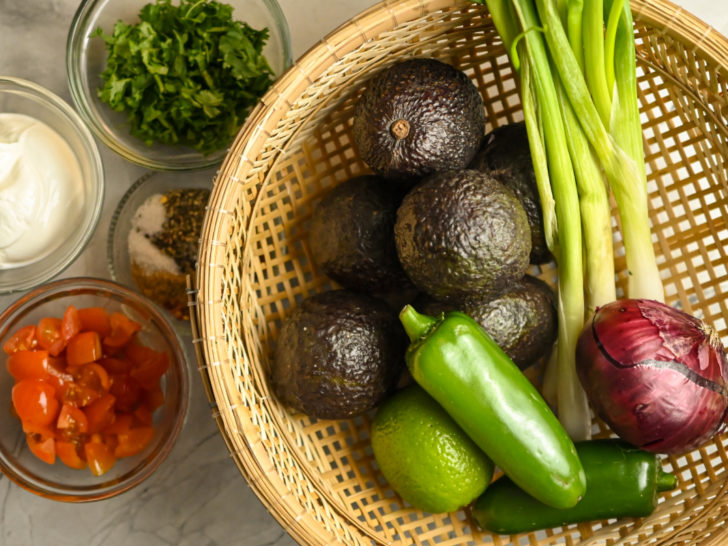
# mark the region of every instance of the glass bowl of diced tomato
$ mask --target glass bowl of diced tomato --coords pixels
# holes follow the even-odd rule
[[[0,470],[20,486],[47,498],[73,502],[95,501],[117,495],[139,484],[157,468],[170,452],[183,426],[189,401],[189,371],[184,350],[174,329],[159,309],[143,296],[115,282],[91,278],[72,278],[50,282],[24,295],[0,314],[0,399],[4,401],[0,406]]]

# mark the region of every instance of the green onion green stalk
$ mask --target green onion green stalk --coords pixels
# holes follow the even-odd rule
[[[629,274],[628,297],[661,300],[665,299],[653,247],[648,210],[644,154],[636,84],[635,46],[629,2],[625,0],[472,0],[487,7],[520,78],[523,109],[542,208],[547,245],[554,256],[559,272],[558,301],[559,339],[545,374],[543,392],[574,441],[590,437],[591,422],[587,399],[575,373],[575,345],[585,321],[598,307],[616,299],[610,190],[616,201]]]

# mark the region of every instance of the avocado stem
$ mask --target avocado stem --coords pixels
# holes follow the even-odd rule
[[[391,133],[397,140],[401,140],[405,139],[408,135],[410,130],[410,126],[409,122],[403,119],[398,119],[391,124],[390,129]]]
[[[437,319],[417,312],[411,305],[408,304],[400,311],[399,318],[411,342],[418,340],[428,333],[431,328],[437,323]]]

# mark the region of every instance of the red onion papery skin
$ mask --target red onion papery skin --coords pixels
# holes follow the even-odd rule
[[[581,333],[577,346],[576,363],[578,375],[594,411],[622,439],[645,450],[657,453],[680,454],[693,450],[721,431],[728,408],[728,393],[726,377],[728,362],[720,340],[714,330],[685,312],[652,300],[622,299],[598,308]]]

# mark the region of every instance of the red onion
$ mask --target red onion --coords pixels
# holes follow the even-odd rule
[[[599,307],[579,337],[576,358],[577,372],[594,411],[623,440],[651,452],[678,454],[694,449],[721,431],[728,408],[728,394],[727,379],[728,359],[716,332],[697,318],[667,305],[652,300],[624,299]]]

